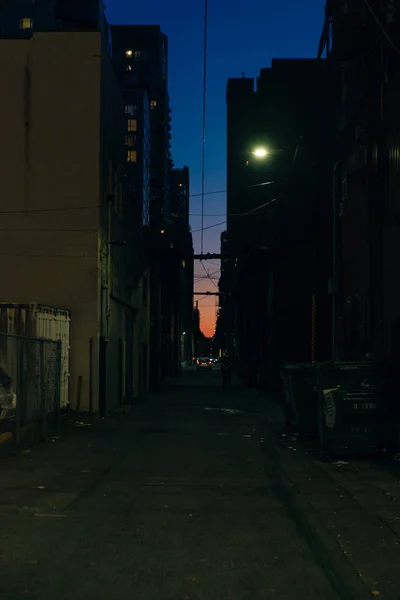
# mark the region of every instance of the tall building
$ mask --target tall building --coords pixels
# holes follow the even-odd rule
[[[133,226],[140,224],[145,227],[150,225],[150,111],[148,97],[146,91],[129,90],[124,92],[126,127],[125,143],[127,164],[126,173],[126,185],[127,201],[133,205],[136,216],[136,222]]]
[[[229,255],[229,245],[227,231],[221,232],[220,242],[221,256],[222,254],[220,278],[218,283],[219,295],[219,303],[217,315],[216,330],[215,338],[217,349],[223,351],[227,350],[231,356],[237,355],[235,333],[236,329],[234,321],[234,317],[235,313],[231,295],[235,280],[235,262]]]
[[[189,180],[189,168],[186,166],[180,169],[176,168],[172,169],[170,173],[170,180],[169,223],[174,229],[177,235],[187,236],[189,231],[189,199],[190,195]]]
[[[124,103],[104,38],[100,31],[35,31],[28,39],[0,39],[0,77],[3,82],[0,98],[0,178],[2,182],[0,209],[4,216],[0,241],[0,268],[7,276],[7,286],[2,290],[1,301],[22,304],[38,303],[69,310],[72,316],[70,344],[71,407],[105,414],[139,392],[139,386],[147,387],[149,374],[141,368],[149,363],[145,355],[139,364],[138,354],[145,354],[149,331],[149,310],[148,289],[144,283],[140,293],[133,292],[127,224],[132,221],[131,210],[124,197],[124,180],[126,168]]]
[[[169,175],[172,164],[170,146],[170,114],[168,90],[168,38],[161,31],[159,26],[127,26],[113,25],[112,30],[114,67],[123,91],[126,106],[134,104],[130,97],[139,91],[147,94],[150,112],[150,227],[147,234],[150,264],[151,330],[151,345],[150,368],[152,385],[155,390],[159,381],[166,372],[165,365],[167,359],[175,352],[176,344],[173,340],[176,336],[175,316],[170,292],[172,281],[164,278],[170,264],[170,247],[168,242],[169,184]],[[173,270],[174,278],[177,272]]]
[[[334,335],[333,354],[344,360],[362,360],[367,353],[392,362],[396,367],[400,365],[400,295],[397,284],[397,267],[400,256],[400,239],[397,233],[400,211],[399,164],[399,118],[398,101],[400,93],[400,83],[398,75],[398,51],[400,40],[400,11],[392,0],[361,2],[350,2],[327,0],[325,10],[325,20],[319,48],[319,57],[327,50],[326,62],[330,68],[335,85],[335,112],[331,118],[336,125],[332,143],[336,153],[328,161],[335,212],[335,243],[332,254],[334,265],[332,276],[332,318]],[[384,34],[380,37],[378,24]]]
[[[28,38],[36,31],[100,31],[107,44],[109,52],[111,49],[111,32],[104,11],[104,3],[100,0],[2,0],[0,7],[0,37],[7,38]]]
[[[126,103],[130,104],[130,94],[140,89],[147,93],[150,111],[150,164],[151,168],[150,185],[150,224],[156,230],[163,230],[168,215],[170,152],[170,115],[168,89],[168,38],[161,31],[159,26],[128,26],[112,25],[113,60],[117,75],[121,83]]]
[[[177,359],[180,363],[187,364],[193,354],[194,346],[193,301],[194,270],[193,243],[189,222],[190,179],[189,168],[186,166],[180,169],[175,167],[170,174],[170,207],[168,231],[171,242],[176,252],[175,257],[175,266],[179,271],[179,280],[175,294],[176,300],[174,304],[174,309],[177,313],[178,333],[180,340],[179,355]]]
[[[329,94],[323,63],[315,60],[280,60],[273,60],[270,68],[262,69],[255,85],[253,79],[241,78],[229,80],[227,86],[227,235],[226,239],[235,269],[225,269],[222,285],[227,292],[224,310],[229,326],[233,326],[225,343],[238,353],[244,375],[252,385],[274,371],[279,373],[279,365],[283,362],[311,360],[311,299],[318,279],[319,307],[324,315],[328,287],[327,258],[331,236],[326,228],[328,203],[321,186],[319,164],[326,149],[323,143]],[[321,331],[320,357],[324,354],[330,336]]]

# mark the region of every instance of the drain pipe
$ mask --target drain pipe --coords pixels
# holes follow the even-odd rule
[[[337,256],[338,246],[337,242],[338,228],[338,212],[336,190],[336,181],[337,169],[341,163],[341,160],[337,160],[333,169],[332,192],[332,214],[333,218],[332,235],[332,287],[331,291],[332,295],[332,359],[334,362],[337,358],[337,329],[336,325],[337,315],[338,269],[338,260]]]

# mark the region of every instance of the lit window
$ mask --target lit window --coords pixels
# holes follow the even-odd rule
[[[136,151],[129,150],[127,153],[127,161],[133,163],[135,163],[137,160],[137,155]]]
[[[128,131],[131,132],[136,132],[137,130],[137,120],[135,119],[128,119],[127,128]]]
[[[150,108],[152,111],[155,107],[156,108],[157,105],[157,101],[155,100],[150,100]]]
[[[136,111],[136,107],[133,105],[126,105],[125,108],[125,114],[127,114],[131,116],[134,116]]]
[[[183,186],[183,184],[181,183],[179,183],[179,187],[182,188]]]
[[[20,29],[23,30],[28,30],[33,28],[33,19],[31,18],[26,17],[21,19],[20,20]]]
[[[126,71],[132,71],[132,66],[131,65],[127,65],[126,67]]]
[[[134,147],[136,143],[136,136],[130,135],[126,135],[125,138],[125,145],[128,147]]]
[[[125,56],[128,57],[132,57],[133,55],[133,50],[131,49],[127,49],[125,52]]]

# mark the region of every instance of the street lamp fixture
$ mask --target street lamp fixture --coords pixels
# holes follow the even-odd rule
[[[263,159],[267,157],[269,153],[267,149],[264,147],[258,147],[254,149],[253,154],[257,159]]]

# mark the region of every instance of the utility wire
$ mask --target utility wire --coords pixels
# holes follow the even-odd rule
[[[207,277],[218,290],[218,287],[216,283],[211,278],[209,273],[204,265],[203,261],[201,259],[200,263],[202,266],[205,272]]]
[[[375,48],[378,42],[382,39],[382,35],[379,35],[375,41],[370,48],[361,54],[356,57],[352,59],[344,60],[341,61],[336,59],[333,65],[334,68],[345,68],[353,65],[361,61],[369,55]]]
[[[201,226],[202,224],[201,245],[201,253],[203,253],[203,236],[204,214],[205,177],[205,158],[206,114],[206,104],[207,82],[207,40],[208,18],[208,0],[205,0],[204,9],[204,54],[203,77],[203,110],[202,133],[202,188],[201,205],[202,219]]]
[[[197,197],[216,194],[226,193],[228,191],[225,187],[225,189],[211,191],[209,192],[205,192],[203,195],[202,193],[192,194],[189,195],[189,198]],[[265,181],[267,182],[262,182],[257,184],[253,184],[248,186],[245,187],[247,188],[252,188],[264,186],[274,184],[277,182],[275,181]],[[286,180],[288,178],[284,178],[282,181]]]
[[[209,298],[209,295],[205,294],[205,295],[199,298],[196,298],[194,301],[194,305],[197,302],[199,302],[207,298]],[[196,307],[195,305],[194,307]]]
[[[62,207],[54,207],[35,209],[8,210],[2,211],[0,209],[0,215],[25,214],[29,214],[52,213],[69,211],[97,209],[98,208],[106,208],[106,204],[94,204],[92,205],[86,205]],[[268,181],[246,187],[250,188],[264,186],[276,183],[275,181]],[[64,231],[68,232],[73,231],[97,231],[97,229],[60,229],[59,231]],[[223,190],[219,190],[207,192],[203,195],[209,195],[223,193],[227,192],[227,189]],[[220,214],[205,214],[203,215],[209,217],[214,216],[225,216],[225,212]],[[201,196],[203,194],[194,194],[189,196],[189,198]],[[122,203],[122,206],[131,206],[131,203],[125,202],[127,203]],[[201,216],[201,213],[196,214],[190,213],[190,216]],[[231,214],[227,216],[240,216],[239,212],[238,214]],[[3,229],[9,231],[9,228]],[[26,229],[30,231],[32,229]]]
[[[256,212],[263,208],[264,208],[280,199],[285,196],[281,195],[255,208],[248,212],[236,215],[234,216],[239,216],[244,217],[253,215],[258,214],[256,215],[264,214],[262,213]],[[214,228],[227,223],[227,221],[226,220],[203,228],[203,230],[207,230],[208,229]],[[202,228],[197,229],[190,232],[192,233],[196,233],[200,231],[202,231]]]
[[[399,54],[400,54],[400,50],[394,43],[391,39],[378,17],[372,8],[368,0],[364,0],[365,3],[370,12],[380,29],[387,40],[394,50]]]

